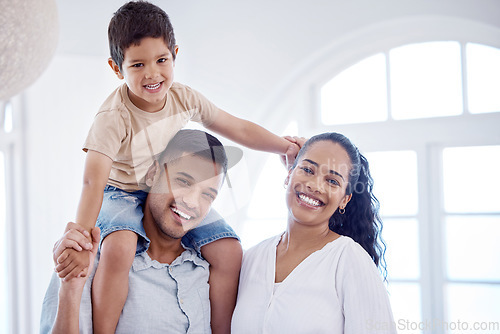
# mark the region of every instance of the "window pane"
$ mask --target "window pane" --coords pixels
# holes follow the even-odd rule
[[[466,47],[467,65],[468,91],[469,112],[473,113],[477,113],[496,112],[500,111],[500,49],[478,44],[469,43]]]
[[[6,218],[5,213],[6,213],[5,192],[5,182],[4,157],[3,152],[0,151],[0,253],[0,304],[0,333],[8,333],[8,324],[9,316],[8,312],[9,308],[7,307],[8,303],[7,274],[7,263],[6,258],[7,254],[6,241],[6,237],[5,233],[6,229],[5,222]]]
[[[461,61],[460,46],[458,42],[431,42],[407,45],[390,50],[390,78],[392,115],[394,119],[409,119],[442,116],[460,115],[463,111]]]
[[[446,220],[447,270],[449,279],[468,280],[482,280],[491,281],[496,280],[500,282],[500,216],[448,216]]]
[[[12,131],[13,125],[13,114],[12,105],[10,102],[6,102],[4,106],[4,114],[3,112],[4,118],[3,122],[4,130],[6,133],[10,133]],[[0,123],[1,125],[1,121]]]
[[[387,264],[388,276],[389,280],[394,279],[418,279],[420,275],[419,268],[419,250],[418,239],[419,235],[418,228],[418,223],[416,219],[383,219],[383,225],[382,236],[386,244],[386,250],[385,257]]]
[[[461,334],[464,333],[479,333],[483,334],[490,333],[500,333],[500,321],[499,317],[500,305],[500,285],[461,284],[448,284],[447,289],[447,317],[446,321],[451,325],[452,321],[457,326],[459,320],[462,325],[461,329],[450,330],[449,333]],[[478,326],[474,330],[473,326]],[[468,331],[464,330],[467,326]]]
[[[399,283],[389,282],[388,289],[396,327],[400,333],[423,333],[418,330],[419,323],[422,321],[421,316],[421,310],[420,287],[417,283]]]
[[[392,151],[390,152],[381,152],[367,153],[366,156],[370,164],[370,169],[374,182],[374,193],[380,202],[382,216],[393,215],[416,215],[418,208],[417,160],[416,152],[412,151]]]
[[[321,104],[322,120],[325,125],[381,121],[387,120],[387,94],[386,71],[386,59],[384,54],[377,54],[366,59],[348,68],[336,76],[322,87],[321,92]]]
[[[500,169],[500,146],[477,146],[475,147],[466,147],[446,148],[443,152],[444,201],[446,212],[454,213],[487,212],[500,212],[500,176],[498,172]]]

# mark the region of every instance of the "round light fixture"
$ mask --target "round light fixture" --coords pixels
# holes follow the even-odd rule
[[[57,8],[55,0],[0,0],[0,56],[0,101],[5,101],[22,91],[30,85],[41,75],[48,65],[55,51],[58,40],[58,23]]]

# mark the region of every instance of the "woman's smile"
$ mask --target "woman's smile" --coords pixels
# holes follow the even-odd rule
[[[309,208],[316,209],[325,205],[325,203],[313,196],[302,192],[301,192],[296,191],[296,195],[299,205],[305,206]]]

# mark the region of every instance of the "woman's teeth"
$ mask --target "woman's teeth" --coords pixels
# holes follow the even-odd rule
[[[145,85],[146,89],[154,90],[160,87],[161,83],[157,83],[152,85],[146,85],[146,87]]]
[[[171,210],[182,218],[187,219],[185,220],[190,220],[192,217],[183,212],[178,209],[174,207],[172,207]]]
[[[299,196],[298,197],[304,202],[312,206],[321,206],[323,203],[320,201],[309,197],[303,194],[299,194]]]

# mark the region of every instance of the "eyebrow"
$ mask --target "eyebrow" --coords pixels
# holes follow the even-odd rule
[[[196,182],[196,180],[189,174],[185,172],[178,172],[177,174],[183,175],[185,177],[193,181],[194,182]],[[209,190],[213,192],[216,195],[218,195],[218,190],[212,187],[209,187]]]
[[[167,53],[163,53],[163,54],[156,56],[156,58],[166,58],[170,55]],[[141,59],[133,59],[135,60],[130,60],[130,63],[141,63],[144,61]]]
[[[316,162],[309,159],[303,159],[303,161],[309,162],[311,164],[317,167],[319,167],[319,164]],[[345,181],[343,176],[341,174],[334,170],[330,170],[329,173],[332,174],[340,176],[342,179],[343,180]]]

